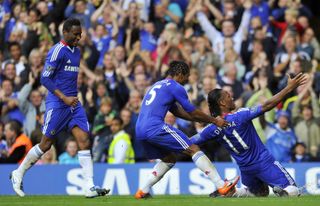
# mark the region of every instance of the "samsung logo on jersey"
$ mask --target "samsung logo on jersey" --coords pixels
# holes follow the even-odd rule
[[[64,71],[78,72],[79,71],[79,67],[77,66],[70,66],[66,65],[64,69]]]

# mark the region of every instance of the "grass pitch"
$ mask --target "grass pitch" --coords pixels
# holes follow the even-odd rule
[[[160,195],[146,200],[136,200],[131,196],[110,196],[91,199],[87,199],[81,196],[27,196],[23,198],[20,198],[16,196],[0,196],[0,205],[3,206],[88,206],[92,205],[97,206],[106,206],[110,205],[115,206],[187,206],[205,206],[209,205],[220,206],[320,206],[320,196],[305,196],[290,198],[280,198],[276,197],[258,198],[210,198],[206,196],[176,195]]]

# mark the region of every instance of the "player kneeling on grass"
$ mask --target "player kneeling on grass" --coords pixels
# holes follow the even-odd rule
[[[206,127],[198,134],[191,138],[192,143],[199,144],[211,139],[215,139],[225,147],[236,161],[241,172],[242,182],[248,188],[237,188],[235,193],[232,196],[238,197],[243,196],[268,196],[269,192],[268,186],[272,187],[275,194],[279,196],[298,196],[300,193],[293,179],[281,164],[276,161],[266,148],[260,139],[255,129],[251,120],[261,115],[270,110],[280,103],[284,97],[300,85],[304,84],[307,80],[307,76],[301,73],[293,78],[288,77],[287,86],[277,94],[262,104],[252,108],[243,108],[233,113],[232,112],[236,107],[232,98],[228,92],[220,89],[213,89],[208,95],[208,102],[210,111],[213,116],[220,116],[225,118],[231,124],[225,128],[221,128],[211,124]],[[219,194],[215,192],[210,195],[215,196]]]
[[[208,123],[214,123],[220,126],[227,126],[228,122],[219,117],[215,118],[207,115],[194,107],[189,101],[186,91],[182,85],[187,82],[190,72],[189,66],[185,62],[177,61],[172,61],[169,66],[166,79],[156,82],[149,90],[144,97],[138,119],[136,125],[136,138],[143,146],[149,159],[161,159],[154,167],[152,171],[149,175],[145,184],[139,189],[135,195],[136,200],[151,197],[150,193],[151,187],[155,184],[173,167],[176,162],[176,157],[175,153],[184,153],[192,157],[193,161],[199,169],[205,173],[218,189],[219,194],[225,195],[233,188],[240,178],[238,177],[233,181],[223,181],[212,163],[197,145],[191,143],[188,137],[181,131],[165,123],[164,120],[165,116],[169,110],[176,116],[187,120]],[[181,106],[176,105],[178,102]]]

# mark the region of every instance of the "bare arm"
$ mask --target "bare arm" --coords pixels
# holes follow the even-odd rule
[[[185,16],[184,21],[185,23],[189,23],[195,16],[196,13],[202,9],[202,5],[201,2],[198,2],[194,3],[190,3],[189,8],[188,7],[187,12]]]
[[[222,14],[219,9],[216,8],[210,1],[211,0],[204,0],[204,4],[208,7],[209,10],[218,21],[221,22],[224,18]]]
[[[103,10],[108,3],[108,1],[106,0],[104,0],[102,4],[100,6],[92,15],[90,19],[92,23],[96,22],[100,15],[102,14]]]
[[[266,101],[266,102],[262,104],[262,111],[265,112],[269,111],[282,101],[284,97],[292,91],[299,86],[304,84],[306,83],[308,79],[306,74],[305,74],[300,73],[293,78],[291,78],[288,74],[288,81],[287,86],[278,93],[271,98]]]
[[[177,16],[170,11],[168,10],[166,10],[165,13],[167,15],[177,24],[179,24],[180,20],[180,18],[181,17]]]
[[[117,18],[117,13],[114,12],[110,15],[112,15],[112,23],[113,27],[112,32],[112,38],[114,38],[118,35],[119,29]]]
[[[201,110],[197,109],[189,113],[184,110],[180,105],[176,105],[178,106],[173,110],[170,110],[174,115],[178,117],[186,120],[199,122],[208,123],[212,123],[220,127],[226,126],[229,124],[225,120],[219,117],[215,118],[208,115],[202,112]]]

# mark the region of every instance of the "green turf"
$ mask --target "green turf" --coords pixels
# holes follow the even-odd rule
[[[120,206],[205,206],[209,205],[218,206],[275,206],[287,206],[291,205],[302,206],[320,206],[320,196],[304,196],[296,198],[279,198],[275,197],[261,198],[209,198],[206,196],[185,196],[181,195],[177,196],[173,195],[169,196],[163,196],[159,195],[151,199],[143,200],[136,200],[131,196],[115,196],[101,197],[93,199],[89,199],[79,196],[28,196],[21,198],[14,196],[0,196],[0,205],[3,206],[87,206],[91,205],[98,206],[106,206],[110,205],[115,206],[119,205]]]

